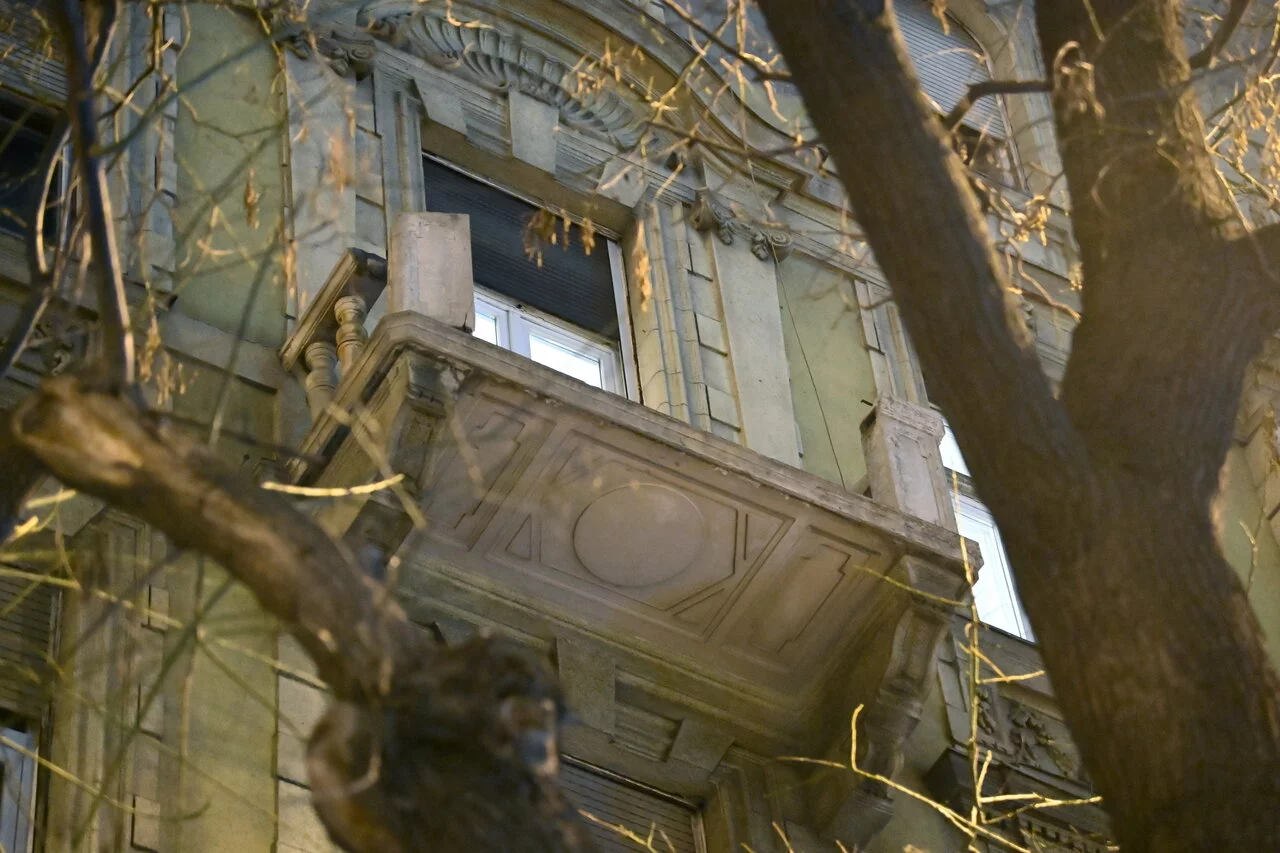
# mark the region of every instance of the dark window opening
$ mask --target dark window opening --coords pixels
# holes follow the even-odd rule
[[[39,166],[47,142],[53,133],[53,122],[50,117],[18,102],[0,99],[0,230],[14,234],[25,234],[29,229],[40,188]],[[44,213],[44,227],[47,234],[52,234],[56,224],[55,212],[59,194],[59,179],[55,176]]]
[[[470,215],[473,273],[475,284],[617,342],[620,336],[612,267],[605,241],[598,238],[589,254],[583,244],[583,228],[573,224],[566,246],[562,222],[557,222],[558,245],[541,244],[541,264],[529,257],[526,247],[526,231],[539,213],[539,208],[429,158],[424,158],[424,179],[427,211]]]
[[[953,143],[962,160],[977,174],[999,184],[1016,187],[1016,181],[1006,141],[1000,138],[965,125],[961,125],[953,131]]]

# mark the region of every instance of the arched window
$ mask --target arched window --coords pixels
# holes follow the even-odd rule
[[[970,85],[992,79],[986,52],[959,22],[948,16],[945,27],[928,0],[899,0],[894,7],[898,24],[925,93],[942,115],[948,114],[965,95]],[[1005,185],[1020,183],[1011,150],[1009,126],[999,97],[985,97],[971,107],[953,134],[962,155],[975,170]],[[747,6],[746,25],[740,29],[727,23],[725,0],[689,0],[689,5],[705,29],[715,31],[719,41],[770,62],[780,71],[785,69],[761,11],[754,5]],[[770,95],[766,97],[763,89],[746,89],[747,105],[757,116],[790,134],[813,139],[813,129],[802,109],[798,91],[791,83],[770,83]],[[693,28],[676,27],[694,43],[706,48],[708,62],[714,69],[735,62],[721,44],[711,41]]]
[[[948,17],[945,27],[926,0],[907,0],[895,5],[899,26],[925,93],[936,105],[942,114],[948,113],[964,97],[970,85],[992,79],[983,47],[955,20]],[[976,171],[1003,183],[1017,183],[1017,178],[1010,149],[1009,129],[999,97],[988,97],[979,100],[968,110],[955,134],[961,153]]]

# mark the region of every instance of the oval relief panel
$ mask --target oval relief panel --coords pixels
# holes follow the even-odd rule
[[[573,534],[574,549],[583,566],[597,578],[612,585],[627,587],[649,586],[672,579],[688,568],[701,551],[706,537],[706,522],[698,506],[684,494],[666,485],[641,483],[623,486],[603,494],[590,503],[577,520]]]

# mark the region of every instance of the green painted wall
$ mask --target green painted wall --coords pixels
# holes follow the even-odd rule
[[[177,310],[231,333],[239,327],[251,293],[258,293],[246,327],[247,340],[278,347],[284,339],[285,285],[279,262],[284,194],[281,164],[286,132],[282,81],[275,49],[264,40],[261,25],[247,15],[216,5],[192,4],[184,7],[187,38],[177,68],[181,96],[175,131],[178,203],[175,214]]]
[[[1257,488],[1252,484],[1243,448],[1233,448],[1228,457],[1219,504],[1219,520],[1220,540],[1227,558],[1248,586],[1250,599],[1267,636],[1267,648],[1273,662],[1280,664],[1280,550],[1262,513]],[[1257,541],[1256,557],[1250,538]]]
[[[866,472],[859,425],[874,404],[876,393],[870,359],[863,343],[857,301],[851,280],[845,275],[802,257],[791,257],[779,265],[779,293],[785,345],[790,374],[793,402],[803,450],[803,469],[853,490],[864,477]]]
[[[184,722],[187,732],[187,772],[181,774],[179,814],[199,813],[195,819],[179,819],[166,826],[167,849],[208,853],[271,853],[276,837],[275,741],[277,732],[277,676],[268,662],[276,657],[278,633],[275,621],[264,614],[251,593],[237,582],[226,587],[227,574],[211,561],[184,557],[185,567],[169,575],[172,605],[184,620],[204,607],[202,644],[184,663],[188,669],[190,718]],[[226,431],[270,441],[275,433],[275,393],[237,378],[228,389],[223,420]],[[174,413],[200,423],[209,423],[223,387],[222,374],[215,366],[183,360],[184,391],[174,399]],[[229,463],[251,470],[265,452],[251,443],[224,436],[217,449]],[[235,650],[219,644],[221,640],[231,641]]]

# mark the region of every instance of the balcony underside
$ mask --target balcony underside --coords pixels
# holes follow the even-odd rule
[[[964,586],[957,539],[951,535],[618,397],[594,389],[416,314],[386,316],[339,387],[332,409],[311,428],[303,450],[327,463],[297,469],[297,480],[322,486],[352,486],[382,477],[371,443],[383,452],[427,522],[420,531],[393,490],[333,504],[322,512],[331,529],[399,556],[402,590],[431,609],[457,608],[492,623],[494,608],[529,621],[572,626],[631,659],[649,679],[695,684],[699,693],[722,696],[737,720],[785,741],[805,735],[833,705],[842,716],[852,698],[831,683],[866,658],[883,658],[913,597],[882,576],[952,598]]]

